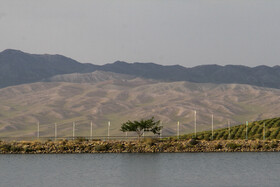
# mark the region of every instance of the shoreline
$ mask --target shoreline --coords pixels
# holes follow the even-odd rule
[[[6,142],[0,141],[0,154],[72,154],[95,153],[201,153],[234,152],[280,152],[280,140],[216,140],[212,141],[198,140],[190,139],[192,140],[168,140],[146,139],[139,142],[137,141],[105,141],[83,140],[75,140],[47,141],[43,142],[37,141],[24,141]]]

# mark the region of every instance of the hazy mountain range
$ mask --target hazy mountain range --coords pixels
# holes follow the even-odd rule
[[[265,87],[276,88],[280,88],[280,66],[269,67],[267,66],[260,66],[251,68],[246,66],[232,65],[223,66],[215,65],[205,65],[189,68],[177,65],[169,66],[165,66],[152,63],[134,63],[130,64],[125,62],[118,61],[112,64],[98,65],[80,63],[72,59],[59,55],[38,55],[25,53],[17,50],[8,49],[0,53],[0,87],[4,87],[14,85],[42,81],[56,75],[75,73],[82,73],[93,72],[97,70],[106,71],[153,79],[165,81],[186,81],[200,83],[231,83],[246,84]]]
[[[158,119],[162,120],[165,134],[176,134],[176,122],[181,121],[181,133],[193,132],[193,111],[197,109],[198,130],[210,130],[211,114],[215,116],[215,128],[227,126],[228,119],[232,124],[239,124],[247,120],[257,120],[279,116],[280,100],[280,90],[274,88],[280,88],[279,66],[272,67],[262,66],[251,68],[243,66],[224,66],[210,65],[187,68],[180,66],[165,66],[149,63],[136,63],[130,64],[123,62],[117,62],[101,66],[89,64],[83,64],[71,59],[58,55],[33,55],[14,50],[5,50],[0,55],[0,82],[1,86],[0,93],[0,136],[17,136],[36,135],[37,124],[40,120],[42,136],[53,136],[54,130],[54,123],[58,123],[58,135],[71,136],[73,120],[77,123],[77,135],[88,135],[90,121],[94,122],[94,135],[106,135],[107,129],[107,122],[111,120],[111,135],[121,135],[120,126],[122,122],[154,116]]]

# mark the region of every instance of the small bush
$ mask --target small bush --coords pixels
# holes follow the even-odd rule
[[[262,134],[256,134],[255,137],[256,139],[260,139],[263,138]]]
[[[124,149],[125,148],[124,144],[119,143],[114,145],[114,149],[120,150],[120,151]]]
[[[216,138],[217,139],[223,139],[223,137],[225,133],[225,131],[220,131]]]
[[[96,150],[94,151],[107,151],[111,148],[110,147],[107,143],[106,145],[102,144],[104,145],[96,145],[94,149]]]
[[[226,146],[227,148],[234,149],[241,147],[241,145],[234,143],[228,143]]]
[[[130,152],[134,151],[135,147],[135,145],[133,144],[128,144],[127,148],[128,152]]]
[[[278,143],[274,141],[272,143],[271,141],[270,147],[273,148],[277,148],[278,147]]]
[[[67,149],[68,148],[63,145],[59,145],[58,148],[61,152],[62,151],[67,150]]]
[[[184,146],[180,143],[179,142],[176,146],[177,150],[181,151],[184,150]]]
[[[195,145],[188,144],[187,143],[186,148],[193,148],[194,146]]]
[[[4,144],[0,146],[0,149],[5,152],[7,152],[11,151],[11,145],[7,144]]]
[[[157,139],[153,138],[145,138],[144,141],[147,145],[151,146],[155,145],[158,141]]]
[[[199,143],[196,139],[192,139],[187,143],[193,146]]]
[[[11,151],[14,152],[19,152],[23,151],[23,148],[21,147],[15,146],[11,146]]]
[[[211,135],[209,134],[205,134],[204,138],[203,139],[207,141],[211,140]]]
[[[29,153],[35,151],[31,148],[26,146],[26,147],[23,148],[23,149],[25,153]]]
[[[76,140],[76,142],[80,143],[88,140],[84,137],[78,137],[74,140]]]
[[[217,149],[222,149],[223,147],[221,144],[217,144],[217,146],[216,144],[214,148]]]
[[[213,136],[213,140],[217,139],[218,133],[216,132],[214,132]],[[211,137],[212,139],[212,134]]]
[[[63,140],[62,143],[64,145],[66,145],[68,141],[69,140]]]
[[[229,136],[228,132],[225,132],[223,135],[223,139],[226,140],[230,137]]]
[[[265,137],[268,139],[272,139],[270,138],[271,132],[272,131],[268,131],[267,133],[266,131]]]
[[[258,144],[253,145],[252,147],[255,149],[261,149],[263,146],[262,145],[257,143]]]
[[[165,143],[161,144],[160,148],[163,150],[165,150],[169,148],[170,147],[172,147],[172,144],[170,143]]]
[[[204,134],[199,134],[197,137],[197,139],[201,140],[204,139]]]

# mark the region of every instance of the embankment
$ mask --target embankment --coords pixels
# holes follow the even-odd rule
[[[78,140],[70,141],[66,140],[58,141],[48,141],[42,142],[38,141],[34,141],[0,142],[0,154],[47,154],[70,153],[157,153],[166,152],[170,153],[175,152],[261,152],[280,151],[280,141],[265,140],[267,141],[259,140],[220,140],[212,141],[182,140],[178,141],[174,140],[167,140],[161,141],[154,139],[148,139],[140,142],[136,141],[102,141]]]

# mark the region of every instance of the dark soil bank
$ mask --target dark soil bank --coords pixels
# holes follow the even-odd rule
[[[219,140],[215,141],[193,140],[168,140],[146,139],[140,142],[136,141],[101,141],[81,140],[67,141],[69,140],[53,141],[47,141],[43,142],[37,141],[26,141],[6,142],[0,141],[0,154],[42,154],[71,153],[140,153],[155,153],[166,152],[170,153],[175,152],[255,152],[278,151],[280,150],[279,141],[273,140],[265,140],[267,141],[259,140]]]

